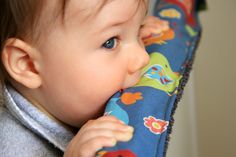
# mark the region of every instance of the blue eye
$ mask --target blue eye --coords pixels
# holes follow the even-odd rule
[[[117,41],[118,43],[117,38],[118,37],[113,37],[111,38],[105,42],[102,46],[103,48],[110,49],[114,49],[117,45]]]

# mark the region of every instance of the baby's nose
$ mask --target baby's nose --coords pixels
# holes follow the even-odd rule
[[[145,49],[145,48],[138,44],[135,47],[134,45],[133,51],[132,49],[133,53],[129,53],[133,56],[130,56],[129,69],[128,68],[129,72],[130,73],[134,73],[139,70],[140,70],[148,64],[150,59],[148,54]]]

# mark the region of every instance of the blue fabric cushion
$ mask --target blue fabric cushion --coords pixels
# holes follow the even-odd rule
[[[200,37],[201,29],[198,18],[198,9],[202,1],[192,0],[160,0],[156,2],[154,15],[162,19],[168,20],[170,24],[170,29],[160,34],[154,34],[144,40],[147,52],[149,53],[151,59],[149,65],[144,68],[142,77],[139,83],[133,87],[117,92],[110,100],[107,105],[105,114],[115,116],[129,125],[133,126],[135,130],[134,135],[132,140],[128,142],[120,142],[115,146],[111,148],[105,148],[98,153],[97,157],[161,157],[165,156],[169,137],[173,123],[173,115],[178,102],[181,97],[184,86],[187,81],[193,60],[195,51]]]

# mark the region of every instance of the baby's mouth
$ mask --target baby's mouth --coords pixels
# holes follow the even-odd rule
[[[142,75],[141,71],[136,74],[138,76],[134,76],[136,77],[136,81],[133,82],[135,83],[131,86],[133,86],[139,83],[140,79],[141,79]]]
[[[121,90],[129,88],[135,86],[138,82],[139,84],[140,78],[141,80],[142,74],[141,71],[137,72],[131,76],[130,77],[126,85],[125,83],[122,88],[121,89]]]

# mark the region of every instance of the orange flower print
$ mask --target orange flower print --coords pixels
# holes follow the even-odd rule
[[[126,105],[130,105],[135,104],[137,100],[139,100],[143,99],[142,94],[141,92],[131,93],[132,92],[129,92],[122,94],[121,98],[121,102]]]
[[[164,132],[167,128],[167,126],[170,124],[168,123],[170,122],[159,119],[154,118],[156,117],[150,116],[148,117],[144,117],[144,124],[152,133],[156,134],[160,134]]]

